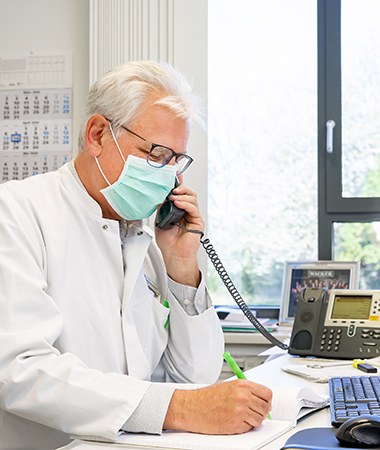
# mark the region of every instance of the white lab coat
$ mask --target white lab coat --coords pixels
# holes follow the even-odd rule
[[[167,277],[162,257],[147,228],[129,239],[125,250],[126,276],[124,280],[123,260],[118,222],[102,218],[100,206],[88,196],[65,165],[56,172],[0,185],[0,449],[53,449],[68,443],[70,434],[99,436],[108,439],[115,439],[117,432],[138,405],[152,381],[167,381],[201,383],[214,383],[219,375],[222,363],[223,339],[218,319],[212,307],[198,316],[188,316],[167,288]],[[147,287],[144,272],[153,280],[161,294],[161,302],[168,299],[170,310],[153,297]],[[164,327],[170,311],[170,326]]]

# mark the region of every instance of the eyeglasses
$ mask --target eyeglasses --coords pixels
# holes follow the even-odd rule
[[[193,161],[193,158],[186,154],[173,152],[173,150],[167,147],[153,143],[140,136],[134,132],[122,125],[120,127],[137,137],[151,145],[151,148],[147,156],[147,163],[151,166],[156,168],[160,168],[166,165],[171,161],[174,156],[175,160],[175,166],[177,170],[177,175],[182,174],[190,165]]]

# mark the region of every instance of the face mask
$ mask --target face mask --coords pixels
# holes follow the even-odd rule
[[[174,165],[167,165],[160,168],[155,168],[149,165],[145,159],[139,158],[131,155],[125,160],[110,125],[111,133],[123,160],[125,162],[123,170],[118,179],[115,183],[110,184],[104,174],[96,157],[95,159],[99,169],[109,186],[100,191],[117,214],[121,217],[128,220],[138,220],[150,217],[165,199],[175,184],[176,168]]]

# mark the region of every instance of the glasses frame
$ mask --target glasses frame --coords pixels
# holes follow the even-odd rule
[[[156,144],[149,141],[131,130],[124,126],[120,125],[121,128],[133,135],[146,142],[151,145],[149,152],[146,159],[147,163],[152,167],[161,168],[168,164],[174,156],[177,163],[178,158],[184,158],[187,160],[184,166],[176,175],[180,175],[186,171],[193,161],[193,158],[186,154],[182,153],[176,153],[171,149],[163,145]],[[165,158],[164,162],[160,165],[156,164],[158,163],[152,164],[149,160],[151,152],[157,147],[163,148],[169,150],[172,154],[169,158]],[[106,117],[105,119],[110,122]]]

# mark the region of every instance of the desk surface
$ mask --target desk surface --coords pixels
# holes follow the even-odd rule
[[[316,392],[322,395],[328,395],[328,383],[314,383],[300,377],[282,371],[281,367],[287,364],[291,356],[287,354],[274,359],[269,362],[254,368],[246,372],[250,380],[272,387],[310,387]],[[330,420],[330,409],[323,409],[301,419],[295,428],[261,448],[264,450],[279,450],[288,438],[297,431],[307,428],[320,427],[331,427]],[[112,444],[88,443],[75,441],[62,449],[69,450],[73,449],[80,450],[107,450],[119,448],[141,450],[141,447],[135,447]]]

